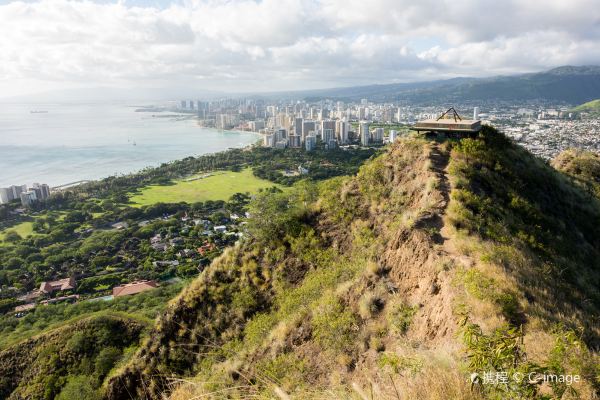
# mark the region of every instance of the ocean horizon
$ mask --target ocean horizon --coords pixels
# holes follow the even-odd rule
[[[191,156],[197,156],[250,145],[259,140],[259,135],[253,132],[225,131],[201,127],[195,118],[170,112],[136,112],[143,104],[0,104],[0,187],[25,184],[30,185],[34,182],[46,183],[53,187],[83,180],[98,180],[109,176],[132,173],[148,167],[156,167],[163,163]]]

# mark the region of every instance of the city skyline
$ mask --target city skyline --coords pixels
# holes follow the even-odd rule
[[[45,0],[30,2],[0,2],[0,41],[3,51],[0,56],[0,97],[4,98],[50,91],[99,87],[143,90],[169,88],[174,91],[191,88],[208,92],[235,93],[343,87],[379,83],[410,82],[466,76],[478,77],[543,71],[557,66],[600,64],[600,12],[592,0],[534,2],[467,2],[418,3],[377,0],[366,6],[362,2],[332,0],[286,1],[144,1],[94,2]]]

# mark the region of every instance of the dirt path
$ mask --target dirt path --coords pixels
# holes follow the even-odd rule
[[[472,265],[472,260],[457,249],[455,243],[448,221],[447,212],[447,208],[450,203],[450,195],[452,188],[448,172],[450,156],[449,152],[441,148],[440,143],[435,143],[430,154],[433,170],[438,175],[438,189],[441,193],[443,197],[442,212],[439,218],[439,242],[447,256],[466,266]]]

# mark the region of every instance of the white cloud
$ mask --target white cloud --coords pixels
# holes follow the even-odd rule
[[[304,0],[190,0],[161,8],[128,6],[126,2],[96,3],[89,1],[43,0],[38,2],[14,2],[0,6],[0,96],[8,96],[47,88],[97,86],[147,87],[182,86],[218,90],[274,90],[397,81],[410,81],[461,75],[480,76],[545,69],[558,65],[600,63],[600,8],[595,0],[503,0],[419,0]]]

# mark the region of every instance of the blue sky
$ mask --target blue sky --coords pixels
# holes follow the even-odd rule
[[[302,89],[393,82],[404,82],[465,76],[486,76],[538,71],[562,65],[600,64],[600,8],[597,0],[419,0],[233,0],[190,0],[170,2],[159,0],[90,1],[46,0],[21,2],[0,0],[0,98],[53,90],[90,87],[139,89],[156,88],[180,88],[228,92]]]

